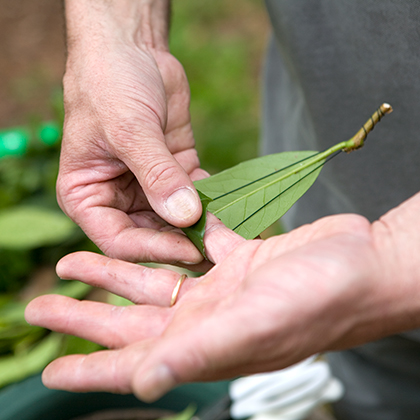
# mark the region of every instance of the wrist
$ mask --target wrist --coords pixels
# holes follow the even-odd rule
[[[350,281],[349,294],[346,294],[346,302],[342,303],[341,307],[348,316],[343,318],[341,331],[335,344],[330,350],[346,348],[409,330],[420,328],[420,266],[418,262],[418,256],[420,252],[420,236],[416,230],[420,208],[420,193],[389,212],[372,224],[366,247],[360,246],[355,247],[348,254],[357,256],[345,271],[347,276],[357,274],[354,280]]]
[[[127,44],[133,43],[137,46],[145,49],[168,50],[168,37],[170,0],[123,0],[115,1],[91,0],[85,1],[65,0],[66,16],[67,42],[69,55],[76,50],[91,50],[101,45],[111,45],[120,43]]]
[[[390,320],[391,327],[397,332],[419,328],[420,324],[420,266],[418,262],[418,257],[420,253],[420,235],[418,229],[419,223],[418,216],[420,212],[420,193],[390,211],[373,224],[372,228],[375,247],[383,269],[383,290],[387,292],[388,299],[387,304],[388,310],[392,316]]]

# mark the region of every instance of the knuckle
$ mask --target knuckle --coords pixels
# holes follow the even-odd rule
[[[157,160],[151,162],[147,165],[143,175],[142,186],[149,191],[155,189],[159,185],[159,189],[165,188],[172,183],[174,179],[178,176],[178,168],[166,160]]]

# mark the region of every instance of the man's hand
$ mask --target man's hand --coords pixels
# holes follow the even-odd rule
[[[66,0],[66,13],[69,51],[64,86],[66,112],[60,170],[57,186],[59,204],[63,209],[107,255],[133,261],[149,261],[198,263],[203,258],[187,238],[170,226],[185,227],[197,221],[201,214],[201,204],[191,180],[206,176],[200,169],[190,122],[189,105],[189,87],[182,65],[167,51],[167,0],[151,0],[108,2],[93,0],[82,2]]]
[[[46,386],[74,391],[101,390],[120,393],[134,392],[141,399],[154,400],[174,386],[183,382],[220,379],[283,368],[316,353],[350,347],[407,329],[420,327],[420,295],[418,259],[412,260],[420,252],[420,238],[413,231],[411,223],[419,217],[420,199],[419,195],[372,225],[361,216],[351,215],[332,216],[284,235],[265,240],[245,241],[211,217],[205,237],[206,252],[216,265],[205,276],[185,280],[174,307],[169,306],[173,289],[179,278],[178,273],[161,269],[155,270],[89,253],[78,253],[67,256],[58,264],[57,271],[61,277],[77,279],[109,290],[134,302],[135,306],[117,307],[107,304],[76,300],[61,296],[46,296],[35,299],[27,308],[26,315],[28,322],[54,330],[87,338],[113,349],[87,355],[72,355],[57,360],[45,369],[43,379]]]

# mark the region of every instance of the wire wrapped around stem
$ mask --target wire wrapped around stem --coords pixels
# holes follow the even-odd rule
[[[349,141],[354,144],[350,147],[344,148],[343,150],[348,153],[354,150],[356,150],[362,147],[366,138],[370,131],[372,131],[375,126],[382,118],[385,114],[389,114],[393,111],[392,107],[387,103],[383,103],[372,115],[366,122],[362,127]]]

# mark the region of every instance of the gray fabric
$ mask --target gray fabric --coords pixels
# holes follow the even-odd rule
[[[273,25],[273,38],[270,43],[265,69],[262,154],[291,150],[323,150],[340,141],[350,138],[382,102],[388,102],[394,107],[394,113],[386,117],[370,135],[364,148],[349,155],[341,154],[326,165],[315,184],[283,218],[284,225],[289,229],[331,214],[353,212],[374,220],[419,191],[420,127],[420,2],[416,0],[265,0]],[[340,419],[363,420],[368,419],[395,420],[420,419],[420,342],[419,330],[330,356],[334,372],[348,385],[348,392],[338,407]]]
[[[320,181],[299,203],[295,211],[294,226],[314,220],[320,215],[346,211],[354,211],[374,220],[415,193],[419,190],[419,173],[417,163],[420,157],[419,137],[420,129],[420,82],[420,33],[417,28],[420,17],[420,2],[416,0],[408,1],[336,0],[266,0],[267,6],[273,23],[277,49],[272,45],[268,56],[266,86],[266,109],[263,136],[263,152],[303,149],[321,150],[352,136],[382,102],[389,102],[396,109],[370,135],[364,149],[349,156],[341,155],[329,163],[324,169]],[[334,201],[315,199],[322,185],[339,197]]]
[[[336,416],[341,420],[420,420],[420,352],[416,342],[402,337],[391,337],[350,350],[336,353],[328,354],[328,361],[334,375],[340,378],[346,389],[345,397],[335,405]]]

